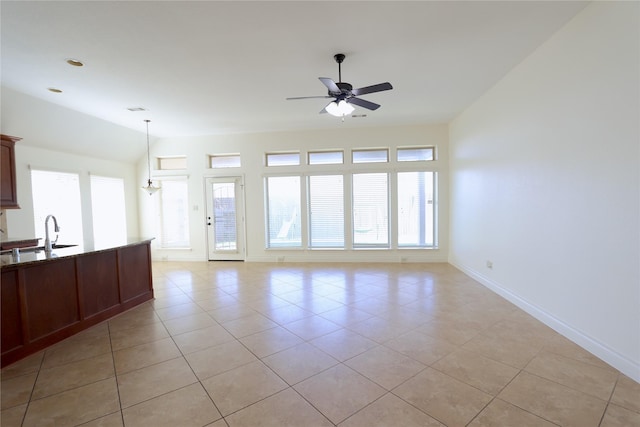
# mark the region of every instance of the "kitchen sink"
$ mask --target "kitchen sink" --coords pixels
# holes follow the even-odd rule
[[[72,247],[78,246],[74,244],[53,244],[52,247],[52,249],[62,249]],[[38,250],[44,250],[44,246],[40,246],[34,249]]]

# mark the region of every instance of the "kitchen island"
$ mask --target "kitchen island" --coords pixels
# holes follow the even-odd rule
[[[132,238],[120,245],[98,248],[86,248],[82,246],[74,246],[63,248],[54,248],[52,253],[34,249],[21,250],[18,257],[10,253],[0,255],[1,293],[1,366],[5,366],[153,298],[150,243],[152,239]]]

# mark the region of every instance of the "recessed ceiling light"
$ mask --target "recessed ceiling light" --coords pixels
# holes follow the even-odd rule
[[[130,110],[129,111],[135,112],[144,111],[148,111],[143,107],[130,107],[126,109]]]
[[[47,89],[50,90],[48,91],[55,93],[62,93],[62,90],[55,88],[51,87]]]
[[[78,67],[80,67],[84,66],[83,62],[80,61],[75,59],[68,59],[66,62],[70,65]]]

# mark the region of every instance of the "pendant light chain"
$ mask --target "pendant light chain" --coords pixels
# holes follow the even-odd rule
[[[147,146],[148,168],[148,184],[151,185],[150,172],[150,152],[149,133],[149,124],[150,120],[146,118],[145,123],[146,121],[146,126]]]
[[[150,195],[153,195],[160,188],[152,186],[151,175],[150,149],[149,130],[149,124],[150,120],[146,118],[145,123],[146,121],[147,143],[147,152],[148,174],[148,178],[147,185],[144,187],[141,188]]]

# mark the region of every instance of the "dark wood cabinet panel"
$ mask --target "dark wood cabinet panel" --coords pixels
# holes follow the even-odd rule
[[[25,304],[26,308],[29,339],[33,341],[65,327],[80,321],[75,273],[75,259],[61,259],[49,263],[45,263],[27,268],[24,271],[25,291]]]
[[[124,247],[118,250],[118,258],[120,275],[121,293],[122,303],[144,294],[152,291],[152,285],[150,276],[151,272],[150,257],[150,250],[149,246],[141,246]]]
[[[14,137],[6,135],[0,135],[1,142],[0,155],[0,209],[12,209],[19,208],[17,197],[16,181],[15,158],[15,142],[19,141],[21,138]]]
[[[2,272],[0,280],[1,286],[2,303],[1,308],[1,324],[2,334],[1,347],[3,352],[19,347],[23,344],[22,329],[18,327],[22,322],[20,310],[20,304],[18,283],[18,270]]]
[[[82,256],[77,258],[77,269],[80,298],[82,302],[83,313],[82,314],[84,318],[88,318],[119,304],[120,300],[118,281],[117,256],[115,251],[111,251],[94,254],[89,256]]]

